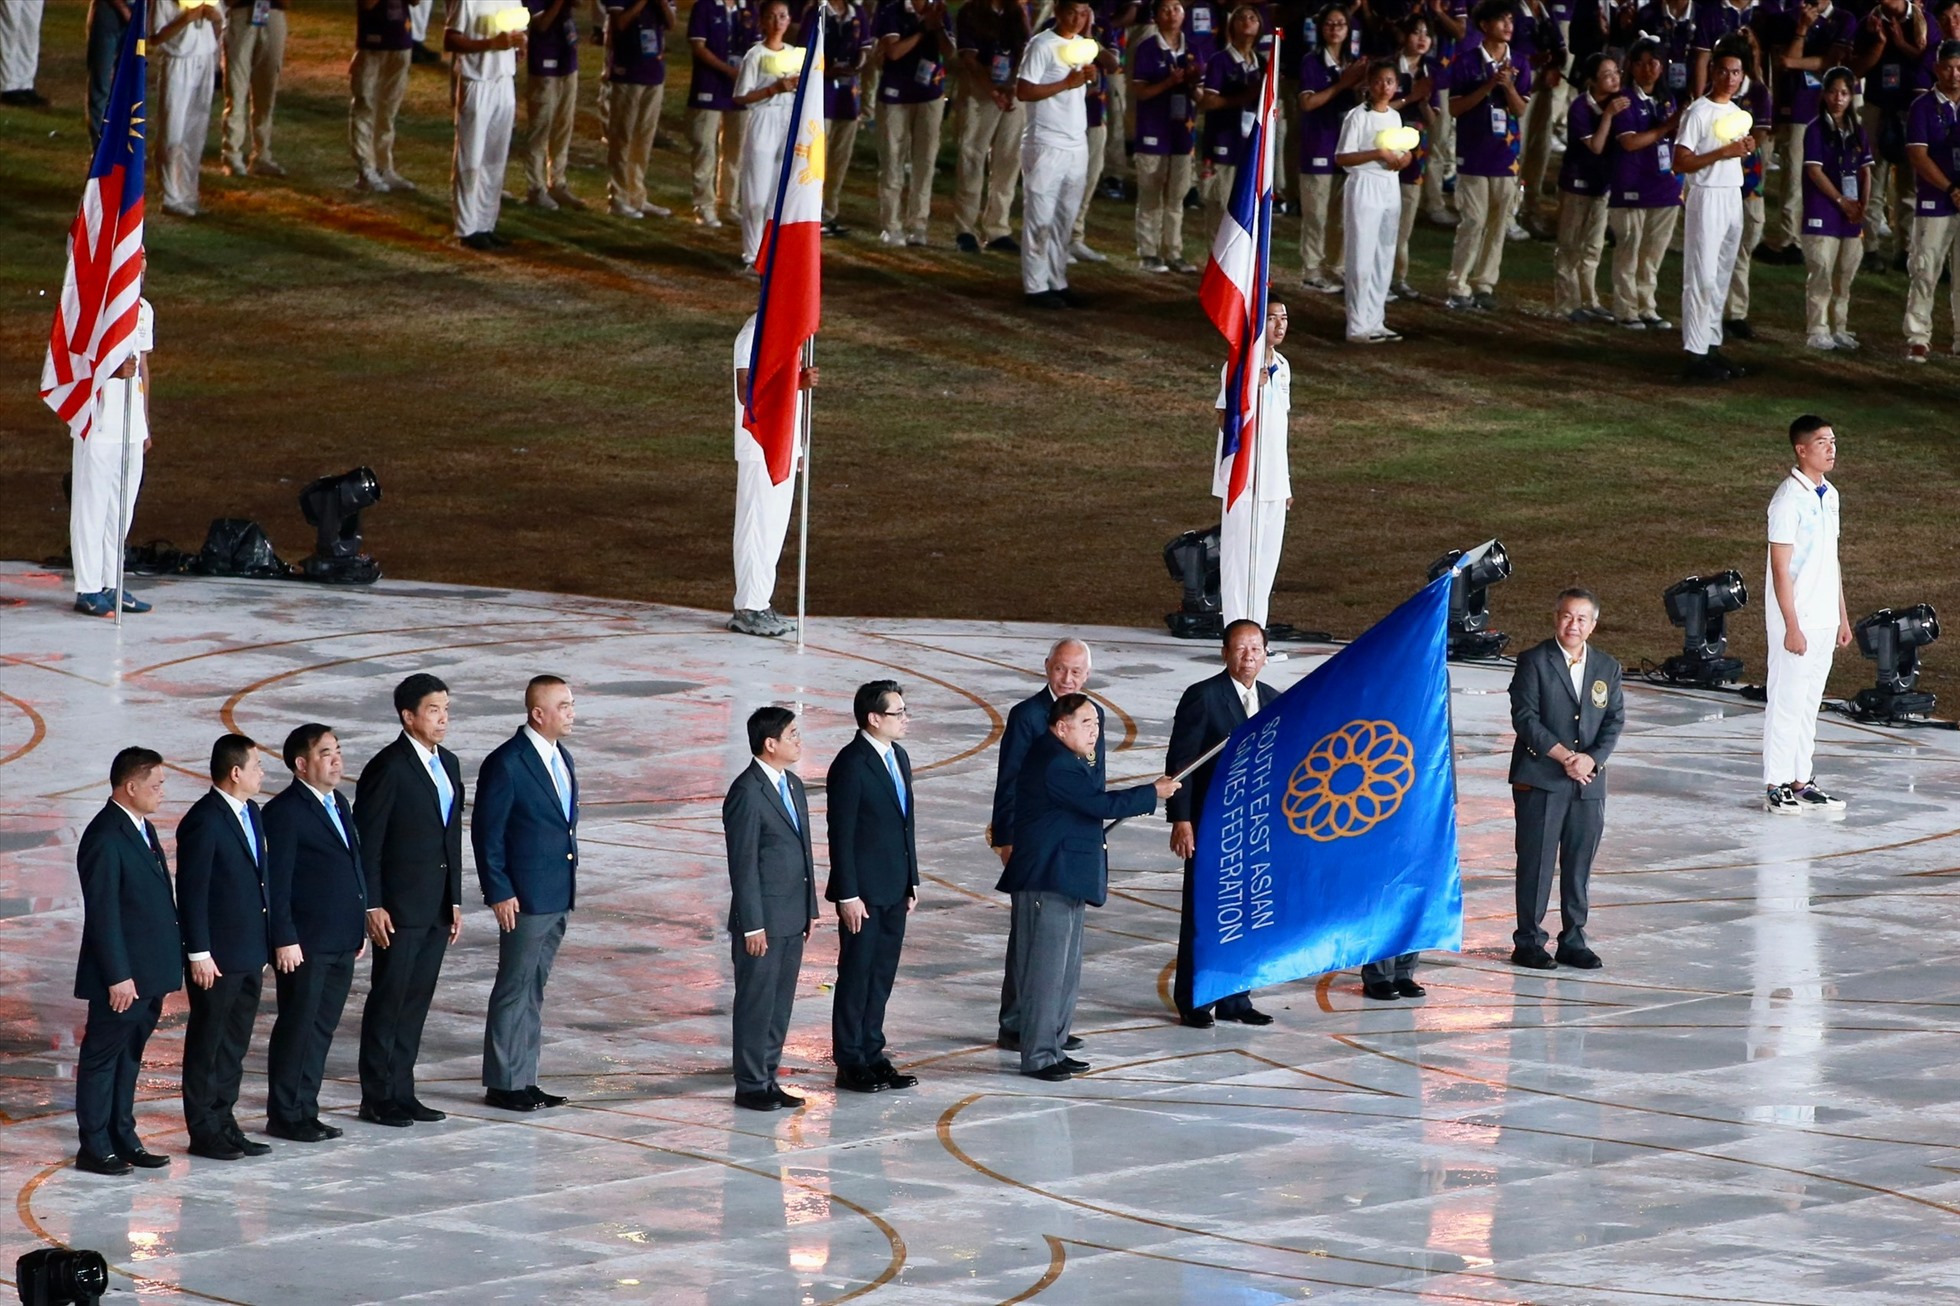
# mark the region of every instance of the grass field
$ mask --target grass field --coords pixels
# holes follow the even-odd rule
[[[304,480],[365,462],[377,468],[386,494],[365,525],[389,576],[510,585],[727,608],[732,507],[730,340],[754,301],[754,283],[737,275],[735,229],[504,207],[505,256],[472,255],[448,238],[446,73],[417,67],[396,153],[417,195],[358,196],[345,141],[349,0],[296,0],[274,147],[288,180],[225,179],[208,153],[202,218],[183,222],[151,208],[149,296],[158,308],[154,451],[132,538],[196,547],[214,516],[257,517],[289,559],[311,548],[293,498]],[[1731,350],[1755,375],[1713,391],[1677,385],[1678,340],[1550,319],[1550,246],[1510,246],[1497,316],[1460,317],[1432,303],[1389,306],[1407,344],[1365,351],[1342,345],[1339,300],[1293,291],[1293,509],[1274,618],[1351,635],[1410,591],[1443,550],[1502,537],[1518,570],[1491,594],[1496,622],[1520,643],[1540,638],[1553,593],[1574,581],[1595,587],[1607,603],[1598,643],[1629,660],[1675,652],[1658,596],[1684,574],[1738,566],[1753,590],[1732,644],[1760,678],[1764,507],[1789,462],[1784,426],[1806,409],[1837,423],[1846,507],[1843,553],[1852,614],[1924,600],[1960,616],[1960,369],[1942,323],[1931,366],[1902,361],[1900,274],[1862,275],[1852,316],[1868,347],[1858,355],[1814,355],[1801,347],[1801,268],[1757,268],[1753,319],[1762,340]],[[818,342],[811,569],[814,612],[1156,624],[1177,598],[1158,555],[1167,538],[1217,519],[1208,484],[1219,341],[1198,310],[1195,281],[1127,271],[1131,208],[1098,201],[1090,241],[1117,261],[1078,269],[1090,311],[1036,315],[1023,309],[1013,262],[951,250],[949,128],[930,250],[886,250],[873,241],[874,144],[861,133],[843,216],[859,236],[826,244],[825,325]],[[40,83],[52,110],[0,109],[0,397],[0,556],[38,559],[65,549],[67,440],[34,391],[85,163],[83,0],[49,0]],[[604,176],[589,45],[572,185],[602,201]],[[650,185],[654,201],[686,212],[686,158],[658,149]],[[1439,293],[1449,233],[1418,227],[1412,281]],[[1960,647],[1932,648],[1927,683],[1960,711]],[[1869,663],[1842,653],[1833,690],[1869,684]],[[1283,289],[1298,278],[1291,222],[1275,252]],[[678,67],[663,130],[683,145]],[[1661,303],[1678,305],[1678,258],[1668,260]],[[1195,221],[1186,254],[1203,259]]]

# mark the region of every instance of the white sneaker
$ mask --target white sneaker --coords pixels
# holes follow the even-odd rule
[[[189,219],[197,217],[199,212],[195,205],[171,203],[162,204],[163,212],[172,216]]]
[[[905,237],[905,244],[909,247],[926,247],[928,243],[927,237],[923,234],[913,234]]]
[[[1874,210],[1868,213],[1867,227],[1868,233],[1874,238],[1882,241],[1890,238],[1893,233],[1891,226],[1886,220],[1882,212]]]
[[[1090,248],[1084,241],[1078,240],[1071,242],[1069,249],[1070,254],[1073,258],[1092,263],[1104,263],[1108,261],[1107,256]]]
[[[710,229],[719,229],[723,224],[713,209],[706,209],[696,208],[694,215],[694,219],[697,224]],[[885,243],[897,243],[887,239]]]
[[[903,233],[887,231],[879,234],[879,243],[886,246],[903,246],[905,242]]]
[[[1512,221],[1508,226],[1505,235],[1505,239],[1510,242],[1519,242],[1528,241],[1532,238],[1530,233],[1516,221]]]
[[[1765,810],[1773,814],[1792,815],[1801,813],[1804,807],[1798,800],[1790,785],[1766,787],[1764,798]]]
[[[531,189],[526,198],[526,204],[532,207],[549,211],[557,211],[560,207],[557,202],[545,189]]]
[[[1168,267],[1172,273],[1187,275],[1199,273],[1200,269],[1195,265],[1181,258],[1177,258],[1169,261]]]
[[[666,207],[650,203],[642,205],[641,212],[643,216],[662,218],[671,218],[672,210]],[[583,208],[582,203],[578,207]]]
[[[378,172],[371,170],[364,170],[359,175],[354,187],[359,191],[384,194],[389,192],[390,188],[387,182]]]
[[[622,201],[614,200],[609,204],[609,212],[612,216],[635,220],[641,220],[646,216],[642,211],[629,205]],[[555,210],[558,206],[553,200],[548,206]]]
[[[1834,351],[1837,347],[1835,340],[1829,333],[1818,333],[1807,336],[1806,346],[1811,349],[1821,351]]]
[[[1446,208],[1432,208],[1427,211],[1426,218],[1432,224],[1440,227],[1451,228],[1459,225],[1460,220],[1455,213]]]
[[[1833,333],[1832,337],[1838,350],[1846,351],[1854,351],[1860,349],[1860,343],[1854,335],[1847,331]]]
[[[1164,274],[1170,271],[1169,266],[1162,258],[1152,257],[1139,257],[1139,267],[1142,272]]]
[[[415,192],[418,188],[414,183],[394,171],[387,171],[382,175],[388,190],[395,192]]]

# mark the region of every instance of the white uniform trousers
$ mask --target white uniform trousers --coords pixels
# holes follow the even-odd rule
[[[771,607],[778,565],[794,503],[798,478],[795,469],[779,486],[771,483],[766,460],[737,460],[737,490],[733,537],[733,553],[736,582],[734,606],[736,610],[762,610]]]
[[[961,120],[954,203],[955,232],[974,236],[982,245],[1011,233],[1011,210],[1019,177],[1018,152],[1026,118],[1025,106],[1016,100],[1005,112],[988,96],[961,96]]]
[[[393,155],[397,115],[408,84],[412,54],[410,50],[385,51],[357,50],[350,66],[349,143],[358,170],[386,177],[396,172]]]
[[[409,9],[411,38],[414,43],[421,44],[426,41],[427,29],[432,13],[434,0],[414,0]]]
[[[925,239],[929,218],[934,169],[944,112],[944,101],[937,100],[919,104],[882,102],[877,107],[880,164],[879,205],[881,231],[885,236]]]
[[[44,0],[7,0],[0,4],[0,92],[32,90],[36,81]]]
[[[1067,262],[1073,222],[1083,201],[1089,164],[1087,144],[1061,147],[1022,148],[1023,207],[1023,237],[1020,257],[1024,291],[1031,294],[1067,288]]]
[[[1723,309],[1741,242],[1743,226],[1742,192],[1736,187],[1691,186],[1686,197],[1682,277],[1682,332],[1685,351],[1701,356],[1723,343]]]
[[[1766,786],[1812,780],[1814,747],[1821,699],[1832,665],[1837,628],[1835,618],[1827,625],[1805,632],[1806,652],[1799,657],[1783,648],[1784,631],[1779,622],[1769,628],[1768,666],[1764,720],[1763,779]]]
[[[1589,196],[1567,191],[1561,191],[1556,250],[1554,257],[1554,312],[1563,316],[1581,308],[1600,307],[1597,289],[1597,273],[1603,250],[1608,216],[1608,202],[1605,196]]]
[[[751,264],[757,259],[761,237],[770,217],[791,121],[778,115],[752,115],[745,128],[736,188],[737,208],[741,230],[743,263]]]
[[[76,594],[93,594],[115,587],[118,560],[133,515],[144,467],[143,441],[148,435],[140,388],[135,395],[136,406],[125,481],[123,430],[124,405],[133,382],[113,379],[103,382],[96,419],[89,439],[72,439],[71,544]]]
[[[225,29],[223,150],[226,161],[248,163],[271,159],[270,146],[275,102],[281,76],[287,33],[287,14],[282,10],[270,9],[262,26],[251,23],[249,10],[231,16]]]
[[[209,131],[216,67],[216,53],[190,56],[158,55],[160,171],[164,204],[196,210],[199,198],[199,169]]]
[[[1383,172],[1362,172],[1347,175],[1342,199],[1345,242],[1346,333],[1349,340],[1364,339],[1385,329],[1384,310],[1401,228],[1401,187],[1395,175]],[[1304,173],[1301,179],[1303,193],[1316,178]]]
[[[1095,197],[1096,189],[1104,173],[1105,147],[1108,129],[1105,125],[1086,128],[1088,158],[1083,190],[1071,228],[1071,240],[1085,242],[1087,215]]]
[[[1270,595],[1277,572],[1282,547],[1287,509],[1285,499],[1255,500],[1249,485],[1231,509],[1222,513],[1220,548],[1221,617],[1226,624],[1247,618],[1263,626],[1267,625]]]
[[[1848,332],[1848,315],[1852,284],[1863,258],[1864,246],[1860,237],[1841,238],[1817,235],[1806,235],[1801,238],[1806,264],[1806,333],[1810,336]]]
[[[497,225],[515,115],[515,81],[512,76],[479,80],[458,79],[455,91],[455,141],[452,168],[452,205],[455,233],[458,237],[492,231]]]
[[[1915,216],[1912,222],[1909,261],[1909,283],[1904,316],[1904,330],[1908,345],[1930,345],[1940,274],[1943,266],[1951,265],[1950,308],[1956,335],[1954,349],[1960,353],[1960,218],[1948,216]]]

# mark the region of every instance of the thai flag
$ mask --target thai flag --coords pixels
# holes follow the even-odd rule
[[[1246,161],[1237,173],[1230,205],[1216,234],[1200,289],[1201,304],[1228,344],[1230,354],[1220,458],[1233,460],[1225,508],[1229,511],[1250,481],[1255,444],[1258,384],[1265,361],[1271,227],[1274,192],[1276,77],[1280,56],[1280,37],[1274,35]]]
[[[793,104],[794,129],[785,143],[772,217],[762,236],[757,259],[761,283],[742,424],[764,450],[772,482],[780,485],[794,470],[798,432],[799,384],[805,346],[820,326],[822,198],[826,168],[823,106],[824,23],[813,26]]]
[[[131,0],[129,21],[117,59],[100,142],[93,159],[78,214],[69,231],[67,269],[42,374],[40,394],[76,437],[86,439],[92,429],[101,381],[111,376],[131,357],[139,307],[144,239],[145,115],[144,0]]]

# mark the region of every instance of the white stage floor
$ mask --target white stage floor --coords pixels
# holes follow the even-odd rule
[[[1467,951],[1425,957],[1426,1001],[1365,1003],[1353,972],[1262,993],[1272,1028],[1181,1029],[1166,1002],[1179,880],[1160,821],[1135,821],[1113,836],[1113,900],[1091,915],[1078,1024],[1093,1073],[1053,1087],[1022,1078],[992,1043],[1006,914],[983,839],[1001,714],[1036,687],[1051,627],[819,619],[807,650],[726,633],[720,615],[578,598],[390,582],[362,591],[191,579],[146,585],[158,610],[116,627],[68,613],[67,576],[0,566],[0,1128],[6,1260],[45,1242],[98,1249],[145,1300],[336,1306],[351,1302],[996,1303],[1537,1302],[1913,1303],[1960,1300],[1960,904],[1960,734],[1886,731],[1825,718],[1819,776],[1851,802],[1842,819],[1771,817],[1758,809],[1758,709],[1739,700],[1631,686],[1590,930],[1605,971],[1525,973],[1505,965],[1512,923],[1506,670],[1455,668]],[[230,725],[273,745],[308,718],[337,727],[352,773],[393,734],[390,688],[410,670],[436,671],[454,689],[450,739],[468,775],[519,724],[524,680],[546,670],[573,682],[584,807],[582,893],[547,998],[543,1082],[574,1104],[519,1118],[483,1106],[477,1071],[496,927],[476,895],[443,974],[420,1063],[421,1096],[451,1119],[400,1131],[357,1123],[353,1066],[364,966],[332,1054],[326,1096],[345,1139],[228,1164],[188,1158],[176,1090],[185,1009],[175,998],[150,1049],[138,1119],[170,1169],[110,1180],[73,1171],[72,1075],[84,1006],[69,997],[81,918],[73,844],[103,800],[112,752],[140,742],[172,764],[165,830],[202,791],[210,741]],[[802,701],[810,781],[849,736],[851,689],[882,674],[907,688],[927,876],[887,1024],[897,1063],[921,1077],[916,1091],[863,1097],[835,1092],[827,1059],[833,920],[812,940],[785,1063],[809,1109],[761,1116],[732,1107],[720,792],[743,761],[741,720],[763,701]],[[1214,651],[1144,630],[1086,630],[1115,735],[1111,780],[1155,776],[1179,690],[1216,667]],[[261,1125],[270,984],[239,1117]],[[1269,677],[1289,684],[1315,661],[1297,654]]]

